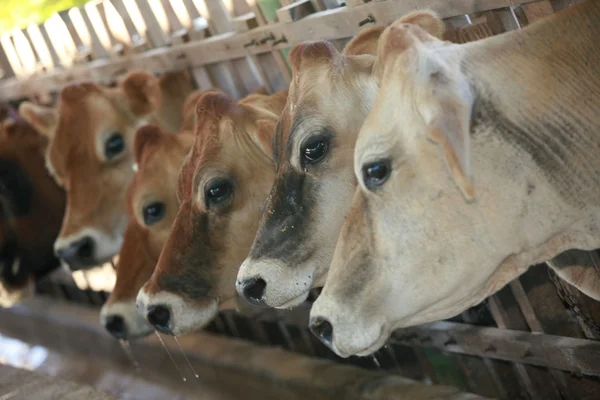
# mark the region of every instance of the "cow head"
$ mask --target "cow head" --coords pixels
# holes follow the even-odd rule
[[[101,322],[114,337],[121,339],[133,339],[148,334],[151,330],[142,315],[137,312],[135,303],[138,292],[152,274],[179,207],[176,195],[177,176],[182,163],[190,148],[193,140],[193,132],[187,131],[175,134],[163,132],[158,126],[148,125],[141,128],[135,137],[134,148],[137,170],[130,184],[127,194],[129,223],[125,233],[122,249],[119,254],[116,275],[116,284],[109,298],[101,310]]]
[[[22,298],[23,290],[31,292],[32,279],[40,277],[59,265],[53,251],[53,244],[59,232],[65,207],[65,194],[47,173],[44,164],[44,155],[49,141],[14,113],[0,122],[0,201],[1,205],[0,244],[0,286],[15,299]]]
[[[182,102],[163,87],[162,80],[144,72],[136,71],[130,73],[114,88],[107,88],[91,83],[74,84],[63,89],[60,95],[58,110],[59,115],[47,156],[47,165],[50,172],[67,193],[67,207],[60,235],[55,243],[55,252],[74,270],[92,267],[108,260],[119,251],[127,221],[125,209],[126,189],[133,175],[132,167],[134,162],[133,145],[137,128],[149,122],[155,122],[168,129],[168,114],[178,112],[178,116],[169,119],[181,122]],[[177,96],[185,97],[188,93],[182,90]],[[180,105],[178,110],[172,109],[174,103]],[[178,125],[171,130],[179,130]]]
[[[552,152],[578,143],[599,143],[582,132],[600,123],[594,112],[572,117],[573,129],[558,128],[565,120],[546,111],[554,110],[552,96],[540,94],[547,88],[576,110],[598,102],[596,96],[567,88],[570,79],[551,71],[551,85],[534,80],[541,66],[557,65],[549,55],[538,60],[518,51],[514,37],[498,37],[468,45],[457,45],[439,40],[441,21],[431,14],[423,13],[393,24],[382,34],[378,51],[380,89],[374,107],[361,129],[355,152],[354,169],[359,185],[353,197],[352,207],[339,238],[324,289],[311,309],[311,329],[340,356],[367,355],[382,347],[394,329],[451,317],[478,303],[535,264],[549,259],[569,248],[590,249],[598,247],[597,193],[586,189],[595,178],[594,168],[599,168],[597,152],[575,151],[562,157]],[[506,84],[516,67],[527,79]],[[579,174],[579,165],[586,165],[590,172]],[[573,186],[573,180],[581,179],[588,184]],[[489,55],[502,62],[490,63]]]
[[[337,237],[346,216],[356,184],[352,167],[353,150],[358,131],[373,103],[377,90],[377,83],[373,78],[374,56],[363,52],[371,53],[383,28],[373,28],[360,34],[349,43],[342,55],[327,41],[308,42],[294,47],[290,54],[293,76],[288,102],[279,121],[273,146],[277,170],[276,178],[263,213],[258,232],[249,255],[240,269],[236,284],[238,292],[253,304],[264,304],[272,307],[287,308],[300,304],[306,299],[311,287],[321,285],[326,275]]]
[[[274,177],[271,156],[271,141],[276,121],[287,97],[287,90],[270,96],[254,94],[237,103],[225,94],[211,91],[198,100],[195,140],[190,153],[183,165],[179,176],[178,195],[181,205],[155,271],[138,296],[139,309],[156,329],[173,334],[179,334],[203,327],[214,317],[218,309],[230,307],[236,296],[234,283],[238,267],[246,256],[255,234],[263,205]]]

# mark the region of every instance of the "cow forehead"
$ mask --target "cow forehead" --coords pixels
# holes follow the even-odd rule
[[[114,101],[101,92],[95,92],[88,95],[75,104],[67,102],[61,102],[59,108],[59,118],[54,137],[50,145],[49,162],[56,171],[62,168],[70,158],[77,158],[78,163],[86,164],[93,160],[97,160],[95,152],[95,142],[98,134],[102,133],[106,130],[113,130],[118,129],[128,122],[127,118]],[[59,173],[66,173],[62,169]]]

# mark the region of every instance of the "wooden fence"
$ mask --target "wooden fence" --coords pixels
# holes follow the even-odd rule
[[[328,39],[341,49],[348,39],[368,26],[388,24],[413,9],[429,7],[445,18],[448,26],[447,40],[466,42],[517,29],[577,2],[565,0],[384,0],[301,0],[293,3],[286,0],[104,0],[58,13],[44,23],[10,31],[0,37],[0,66],[4,72],[0,84],[0,100],[9,101],[31,98],[47,103],[62,86],[73,82],[89,80],[107,84],[134,67],[160,72],[187,68],[191,71],[199,88],[217,87],[238,98],[261,86],[275,92],[286,87],[292,78],[286,56],[290,47],[305,40]],[[464,390],[502,399],[600,399],[600,326],[600,305],[558,279],[543,265],[535,267],[480,305],[450,320],[398,331],[374,359],[339,359],[312,336],[307,329],[308,305],[289,312],[269,310],[250,317],[233,313],[222,313],[209,328],[216,332],[271,345],[280,345],[290,350],[373,368],[384,368],[410,377],[458,386]],[[75,301],[101,305],[107,293],[84,290],[60,283],[42,282],[38,291]],[[600,272],[600,255],[596,250],[589,253],[590,260]]]

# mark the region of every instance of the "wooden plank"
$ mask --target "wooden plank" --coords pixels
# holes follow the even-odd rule
[[[69,15],[74,27],[85,46],[90,50],[92,59],[108,57],[110,47],[105,47],[105,43],[101,39],[99,35],[102,35],[102,32],[98,33],[95,29],[92,21],[85,8],[73,8],[69,10]]]
[[[99,11],[98,7],[99,3],[97,2],[91,2],[84,5],[85,14],[91,26],[89,26],[89,32],[93,32],[107,56],[111,54],[113,44],[110,35],[106,26]]]
[[[31,45],[29,41],[26,37],[22,30],[15,28],[12,32],[12,38],[14,43],[15,49],[20,60],[22,68],[24,73],[30,75],[36,73],[38,69],[38,65],[36,56]]]
[[[313,14],[317,11],[314,6],[311,0],[300,0],[289,5],[281,8],[276,12],[279,22],[284,23],[289,23],[294,22]]]
[[[158,73],[179,68],[184,64],[194,67],[246,56],[250,54],[261,54],[288,47],[306,40],[343,38],[353,36],[358,30],[358,23],[362,21],[368,13],[373,15],[377,24],[385,25],[417,7],[422,8],[430,7],[442,17],[448,17],[500,8],[509,3],[516,5],[531,2],[527,0],[486,0],[474,2],[441,2],[434,0],[415,0],[403,1],[391,1],[369,3],[357,8],[341,8],[321,12],[291,24],[276,24],[263,26],[243,34],[235,35],[230,33],[216,36],[200,41],[195,41],[174,49],[167,48],[143,53],[130,58],[92,63],[83,68],[78,66],[64,71],[58,71],[28,80],[8,79],[0,87],[0,100],[34,93],[38,90],[57,90],[67,82],[93,79],[97,80],[109,79],[114,72],[128,68],[143,67]],[[259,41],[272,33],[279,40],[284,37],[287,41],[274,45],[267,43],[247,48],[243,45],[253,40]],[[182,52],[186,54],[186,62],[182,63],[178,57]],[[140,4],[146,0],[135,0]]]
[[[112,39],[113,45],[112,49],[114,54],[115,53],[122,55],[130,51],[132,44],[132,34],[127,27],[119,12],[111,1],[105,1],[102,3],[104,14],[105,22]]]
[[[523,10],[527,18],[529,23],[531,23],[537,20],[554,14],[554,10],[550,1],[548,0],[541,1],[537,1],[532,3],[522,5],[521,7]]]
[[[559,335],[566,337],[585,338],[577,320],[571,317],[565,309],[561,300],[557,294],[556,288],[550,281],[548,277],[548,268],[544,265],[537,265],[529,269],[520,279],[531,305],[546,334]],[[563,395],[576,399],[586,399],[597,398],[597,393],[600,393],[600,382],[588,379],[584,380],[567,373],[554,375]],[[596,393],[596,398],[591,394]]]
[[[585,375],[600,376],[600,342],[591,340],[565,337],[486,327],[478,327],[466,324],[447,322],[436,322],[436,323],[400,330],[394,333],[392,341],[410,346],[431,347],[454,353],[467,354],[558,369]]]
[[[160,15],[160,20],[154,13],[154,9],[159,10],[159,6],[154,3],[149,3],[149,0],[134,0],[146,26],[146,39],[151,47],[160,47],[169,45],[170,41],[161,24],[165,24],[165,20]]]
[[[54,63],[48,45],[43,36],[38,25],[36,24],[30,24],[27,28],[27,32],[32,43],[38,56],[41,67],[48,70],[54,67]]]
[[[0,43],[2,47],[3,52],[6,57],[12,71],[14,75],[18,77],[24,75],[24,69],[21,63],[21,61],[17,53],[12,39],[12,35],[8,32],[3,34],[0,38]]]

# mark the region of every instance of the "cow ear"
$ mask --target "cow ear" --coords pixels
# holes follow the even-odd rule
[[[135,136],[134,145],[134,152],[136,163],[139,164],[141,163],[144,149],[150,144],[157,143],[160,139],[164,132],[158,126],[149,124],[150,125],[145,125],[138,129]]]
[[[440,70],[434,70],[429,77],[428,89],[425,94],[426,98],[422,99],[420,105],[422,114],[425,118],[427,125],[427,137],[440,146],[452,179],[461,191],[467,202],[475,199],[475,191],[472,178],[471,157],[471,145],[470,132],[473,97],[469,83],[461,76],[457,76],[450,79],[447,72]]]
[[[40,106],[28,101],[20,103],[18,112],[22,117],[40,133],[50,138],[53,136],[57,123],[58,117],[57,112],[55,109],[48,107]]]
[[[317,41],[310,41],[299,44],[293,47],[289,55],[290,65],[291,65],[294,76],[298,76],[299,71],[306,65],[315,65],[327,63],[332,63],[340,57],[340,54],[334,46],[330,42],[322,40]]]
[[[149,114],[156,110],[160,105],[162,99],[161,95],[159,79],[152,74],[142,71],[134,71],[127,74],[119,84],[125,98],[126,103],[133,114],[137,116],[141,116]]]
[[[266,118],[257,120],[257,130],[255,135],[253,139],[266,156],[272,159],[272,140],[276,127],[277,123],[277,119],[268,119]]]
[[[345,45],[343,52],[343,55],[347,56],[358,55],[377,55],[378,42],[380,37],[384,31],[385,27],[372,27],[361,32]]]
[[[225,93],[214,90],[209,90],[201,95],[197,101],[196,106],[196,133],[202,132],[206,126],[213,126],[218,123],[224,115],[228,114],[235,106],[235,100]]]
[[[400,18],[390,25],[382,34],[378,43],[376,60],[373,68],[373,72],[376,77],[380,79],[383,72],[383,68],[390,54],[400,54],[404,52],[419,41],[441,40],[445,31],[445,24],[434,12],[427,10],[420,10],[408,14]]]

